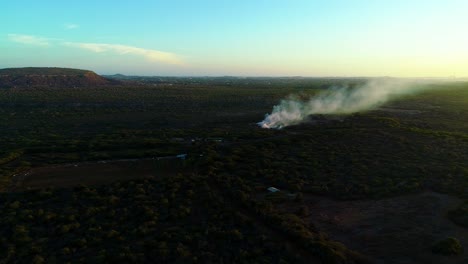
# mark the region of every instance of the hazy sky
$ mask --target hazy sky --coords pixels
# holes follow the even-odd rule
[[[326,0],[322,1],[306,0],[199,0],[195,1],[169,0],[165,1],[147,0],[89,0],[69,1],[47,0],[15,0],[1,2],[0,8],[0,67],[53,66],[90,69],[102,74],[178,75],[317,76],[383,76],[426,77],[468,76],[468,1],[460,0],[385,0]]]

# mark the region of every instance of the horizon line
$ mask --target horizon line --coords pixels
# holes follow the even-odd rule
[[[130,77],[167,77],[190,78],[204,78],[208,77],[213,78],[229,77],[236,78],[325,78],[340,78],[344,79],[349,78],[349,79],[368,78],[366,79],[375,78],[385,78],[408,79],[453,79],[451,80],[460,79],[468,79],[468,76],[426,76],[419,76],[403,77],[387,75],[372,76],[358,75],[354,76],[332,75],[315,75],[317,76],[310,75],[306,76],[300,75],[231,75],[227,74],[221,75],[201,75],[162,75],[132,74],[114,73],[108,74],[100,73],[94,70],[77,68],[69,67],[45,66],[22,66],[20,67],[8,67],[0,68],[0,70],[9,69],[34,68],[57,68],[70,69],[92,71],[99,75],[106,76],[120,75]]]

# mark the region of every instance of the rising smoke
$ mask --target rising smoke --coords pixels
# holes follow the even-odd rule
[[[347,86],[335,87],[322,92],[306,101],[300,99],[296,96],[290,96],[286,99],[281,100],[279,104],[273,107],[272,113],[266,115],[264,120],[257,124],[263,128],[269,128],[280,129],[285,127],[303,122],[309,115],[318,114],[349,114],[374,108],[379,106],[391,99],[405,94],[409,94],[423,89],[421,85],[416,85],[412,81],[397,79],[381,78],[383,79],[373,79],[358,87],[351,87]]]

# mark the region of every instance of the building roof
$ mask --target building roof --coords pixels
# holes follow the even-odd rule
[[[270,187],[266,189],[271,192],[276,192],[280,191],[280,190],[274,187]]]

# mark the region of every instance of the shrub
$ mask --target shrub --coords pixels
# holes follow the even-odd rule
[[[444,255],[457,255],[463,253],[463,249],[458,239],[452,237],[448,237],[448,238],[442,240],[433,245],[432,250],[433,253]]]

